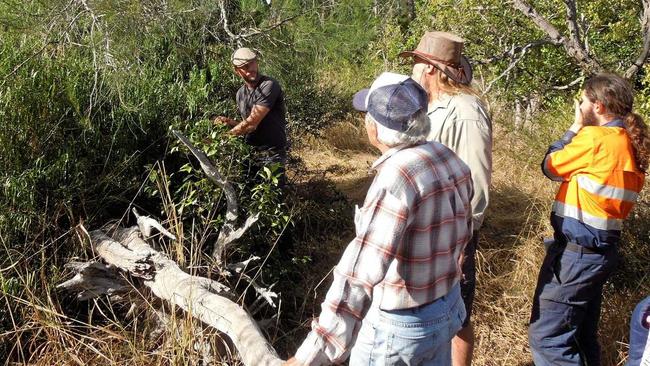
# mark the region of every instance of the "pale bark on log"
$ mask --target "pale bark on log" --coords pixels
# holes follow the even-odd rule
[[[176,240],[176,236],[171,233],[167,230],[156,220],[147,216],[143,216],[139,214],[135,208],[133,208],[132,211],[136,218],[139,229],[143,236],[147,238],[151,237],[152,233],[152,229],[156,229],[159,233],[173,240]]]
[[[117,272],[116,267],[97,262],[69,262],[64,267],[73,270],[77,273],[73,278],[58,285],[57,288],[64,288],[69,291],[73,292],[77,292],[77,300],[84,301],[104,295],[112,296],[121,293],[128,292],[131,288],[128,282]]]
[[[107,263],[126,271],[136,277],[145,278],[144,283],[157,297],[166,300],[188,312],[194,317],[224,333],[229,337],[238,351],[244,365],[281,365],[283,361],[278,356],[262,334],[256,323],[242,307],[229,299],[214,292],[223,290],[223,286],[209,279],[191,275],[182,271],[176,263],[161,253],[154,250],[139,236],[139,229],[119,230],[114,236],[121,243],[98,231],[90,232],[94,249]]]

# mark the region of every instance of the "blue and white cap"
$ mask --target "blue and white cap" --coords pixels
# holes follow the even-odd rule
[[[419,84],[409,77],[404,75],[388,72],[384,72],[375,80],[369,89],[364,89],[356,93],[353,98],[353,107],[357,110],[369,113],[375,121],[388,128],[402,132],[408,128],[408,123],[412,116],[423,109],[427,110],[428,104],[428,97],[426,92]]]

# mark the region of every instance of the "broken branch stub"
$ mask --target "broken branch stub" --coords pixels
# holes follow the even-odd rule
[[[176,240],[176,236],[171,233],[167,230],[156,220],[147,216],[140,215],[134,207],[132,211],[136,218],[139,229],[142,234],[145,238],[149,238],[152,233],[152,229],[156,229],[161,234],[171,239],[172,240]]]
[[[77,300],[84,301],[104,295],[112,296],[117,294],[129,292],[132,286],[119,274],[116,267],[98,262],[70,262],[63,267],[74,270],[76,274],[73,278],[58,285],[57,288],[63,288],[71,292],[77,292]]]

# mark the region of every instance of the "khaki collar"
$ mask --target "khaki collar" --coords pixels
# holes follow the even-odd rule
[[[446,93],[444,93],[436,100],[430,103],[428,107],[428,111],[427,114],[429,115],[434,112],[438,109],[442,108],[446,109],[448,108],[450,103],[453,98],[453,96]]]

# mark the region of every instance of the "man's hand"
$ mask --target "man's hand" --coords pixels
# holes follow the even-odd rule
[[[217,116],[213,121],[214,124],[221,123],[231,126],[235,126],[239,123],[238,122],[230,118],[223,116]]]
[[[283,363],[283,366],[302,366],[302,364],[294,357],[293,357]]]
[[[569,130],[577,134],[579,131],[584,125],[584,117],[580,108],[580,103],[577,99],[574,102],[575,113],[574,118],[574,122],[571,126]]]

